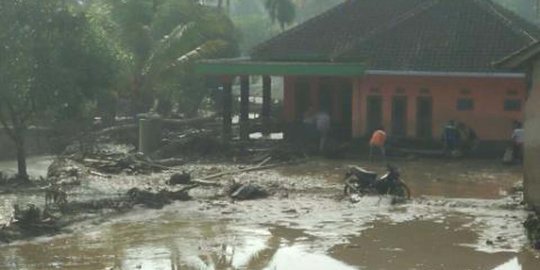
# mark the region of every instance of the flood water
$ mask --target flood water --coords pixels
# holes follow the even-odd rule
[[[273,269],[326,270],[369,269],[427,269],[540,270],[540,254],[525,248],[526,240],[522,224],[528,213],[519,206],[516,199],[506,197],[507,190],[521,179],[520,167],[502,167],[494,161],[481,160],[467,161],[399,161],[403,176],[414,192],[414,199],[405,204],[391,205],[389,198],[364,197],[355,203],[341,197],[341,178],[345,168],[357,161],[339,161],[313,160],[304,164],[267,171],[246,173],[235,177],[237,181],[271,182],[288,189],[288,196],[275,196],[264,200],[240,202],[199,200],[175,203],[160,210],[139,209],[122,215],[90,221],[72,226],[72,233],[18,242],[0,247],[0,269]],[[383,172],[383,167],[363,164],[378,172]],[[118,185],[123,185],[123,178],[118,180]]]
[[[27,163],[28,169],[27,171],[30,176],[37,177],[46,177],[47,173],[47,169],[52,162],[54,157],[52,156],[36,156],[27,158]],[[10,174],[17,174],[17,164],[16,160],[5,160],[0,162],[0,171]]]

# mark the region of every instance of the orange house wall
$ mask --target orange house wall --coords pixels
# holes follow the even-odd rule
[[[383,123],[385,127],[391,128],[392,96],[407,96],[408,103],[407,112],[407,133],[409,137],[416,137],[416,101],[418,96],[431,96],[433,101],[433,112],[432,131],[434,138],[440,136],[444,124],[451,119],[462,122],[473,128],[481,140],[505,140],[509,138],[512,128],[513,120],[523,120],[523,111],[504,111],[504,102],[506,98],[521,99],[523,108],[526,97],[526,86],[524,78],[483,78],[459,77],[410,76],[368,75],[362,78],[355,84],[353,94],[353,137],[360,137],[366,135],[366,95],[381,95],[383,100]],[[464,97],[474,99],[474,109],[470,111],[457,111],[456,106],[457,99]],[[513,96],[507,95],[509,90],[517,91],[517,95]],[[429,89],[429,94],[421,94],[420,89]],[[462,94],[463,89],[471,90],[469,95]],[[395,93],[397,88],[405,90],[402,94]],[[374,93],[372,89],[379,89]]]
[[[352,78],[353,91],[352,96],[352,132],[353,137],[359,137],[366,136],[367,97],[371,95],[381,95],[383,100],[383,123],[391,135],[392,96],[407,96],[407,135],[413,139],[416,135],[416,104],[418,96],[429,96],[433,99],[432,132],[434,139],[439,137],[445,124],[449,120],[454,120],[462,122],[473,128],[481,140],[504,140],[508,139],[512,130],[512,121],[523,119],[523,109],[519,111],[504,111],[504,99],[521,99],[523,108],[527,93],[524,78],[454,77],[374,75],[367,75],[360,78]],[[291,122],[295,120],[295,98],[294,91],[296,77],[284,77],[284,121]],[[326,79],[315,77],[310,79],[310,99],[312,106],[318,109],[320,81]],[[471,111],[457,111],[456,104],[458,98],[473,98],[475,108]],[[517,91],[517,95],[513,96],[508,95],[509,90]],[[429,94],[422,94],[419,89],[429,89]],[[462,93],[463,88],[470,90],[470,94],[466,95]],[[403,89],[404,93],[395,93],[398,88]],[[376,93],[371,90],[378,89]],[[337,114],[335,118],[340,118]]]

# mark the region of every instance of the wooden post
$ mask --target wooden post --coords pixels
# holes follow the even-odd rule
[[[240,137],[241,140],[245,141],[249,140],[249,95],[250,97],[249,90],[249,76],[241,76],[240,89],[241,93],[240,94]]]
[[[230,141],[232,133],[232,78],[228,78],[224,80],[223,85],[222,100],[223,106],[223,110],[222,114],[223,118],[222,133],[222,138],[224,142]]]
[[[272,103],[271,90],[271,77],[269,76],[263,76],[263,91],[262,110],[261,114],[262,118],[263,131],[264,135],[269,135],[271,132],[271,107]]]

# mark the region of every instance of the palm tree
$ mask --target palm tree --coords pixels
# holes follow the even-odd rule
[[[227,16],[212,8],[197,4],[191,0],[127,0],[123,1],[109,0],[100,0],[94,6],[94,13],[103,26],[103,32],[110,36],[110,40],[116,43],[119,53],[125,58],[123,85],[118,87],[128,90],[126,95],[132,97],[133,113],[142,112],[148,110],[155,98],[160,96],[162,100],[171,100],[174,95],[185,100],[192,98],[200,99],[201,92],[193,80],[198,79],[191,71],[194,61],[204,58],[210,58],[230,56],[236,52],[236,39],[234,26]]]
[[[296,7],[292,0],[265,0],[265,7],[273,23],[278,22],[282,31],[284,31],[287,25],[289,25],[293,23],[296,16]]]

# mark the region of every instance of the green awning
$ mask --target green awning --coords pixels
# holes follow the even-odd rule
[[[260,75],[281,76],[285,75],[298,76],[316,75],[321,76],[342,76],[347,77],[364,75],[365,67],[362,63],[340,63],[318,62],[271,62],[231,59],[221,59],[219,60],[206,60],[198,62],[195,66],[195,72],[204,75]]]

